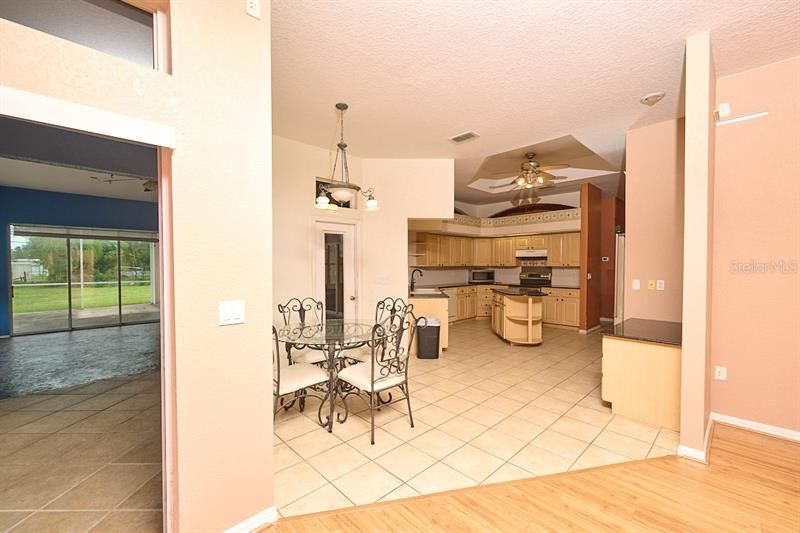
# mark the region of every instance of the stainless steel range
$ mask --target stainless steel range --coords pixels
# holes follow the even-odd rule
[[[552,271],[550,267],[538,266],[523,266],[520,275],[520,285],[523,287],[550,287],[551,283]]]

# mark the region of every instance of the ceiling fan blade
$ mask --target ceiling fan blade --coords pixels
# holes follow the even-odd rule
[[[516,184],[516,180],[512,180],[511,182],[501,185],[496,185],[487,187],[490,189],[494,189],[503,188]]]
[[[568,164],[556,164],[552,165],[546,165],[539,167],[541,171],[542,170],[556,170],[561,169],[568,168],[571,166]]]

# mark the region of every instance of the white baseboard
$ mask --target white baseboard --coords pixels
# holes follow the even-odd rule
[[[714,412],[710,412],[710,418],[715,421],[750,430],[798,442],[800,442],[800,431],[793,430],[789,429],[734,417]]]
[[[705,450],[700,450],[688,447],[689,446],[679,445],[677,451],[677,455],[683,457],[702,462],[707,463],[706,453]]]
[[[278,514],[276,506],[272,506],[250,517],[226,530],[225,533],[250,533],[259,529],[278,520]]]

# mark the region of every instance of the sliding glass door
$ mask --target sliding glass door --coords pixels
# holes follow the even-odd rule
[[[71,273],[70,282],[72,321],[72,328],[95,327],[120,324],[119,255],[118,251],[119,241],[77,238],[70,240]]]
[[[14,333],[21,334],[69,329],[68,268],[67,239],[61,238],[16,235],[12,234],[10,240],[12,313],[13,319],[12,325]]]
[[[159,321],[158,245],[155,240],[126,239],[123,231],[20,226],[10,226],[11,259],[12,332],[16,335]],[[92,233],[112,233],[117,238],[93,238]],[[49,236],[60,231],[71,236]]]

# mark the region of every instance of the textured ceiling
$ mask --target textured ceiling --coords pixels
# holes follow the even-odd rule
[[[438,0],[325,2],[308,0],[272,0],[273,127],[276,134],[318,146],[331,147],[335,141],[334,103],[341,101],[351,104],[346,117],[346,139],[353,154],[365,157],[451,157],[456,159],[456,199],[474,203],[496,202],[495,196],[468,187],[484,157],[570,134],[619,169],[623,162],[625,133],[629,128],[679,116],[685,38],[699,31],[711,30],[717,75],[723,76],[800,54],[800,3],[796,0],[748,1],[540,1]],[[651,109],[638,103],[641,95],[660,90],[667,92],[663,101]],[[473,129],[482,137],[462,145],[454,145],[446,138]]]

